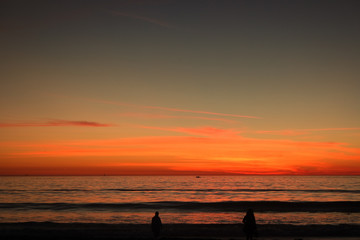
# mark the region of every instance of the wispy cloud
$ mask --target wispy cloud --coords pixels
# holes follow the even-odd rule
[[[192,135],[209,136],[227,136],[225,137],[234,136],[241,132],[236,130],[230,129],[224,129],[207,126],[206,127],[194,128],[185,128],[181,127],[171,128],[155,127],[149,126],[140,126],[141,128],[152,129],[158,130],[175,132],[188,134]]]
[[[87,100],[94,102],[109,104],[121,106],[132,107],[146,109],[153,109],[166,111],[175,112],[193,113],[198,114],[212,115],[230,117],[241,118],[260,119],[260,117],[254,116],[245,115],[233,114],[223,113],[213,112],[198,110],[183,109],[177,108],[173,108],[158,106],[153,106],[141,105],[131,104],[120,102],[102,100],[88,99]]]
[[[115,125],[88,121],[78,121],[58,120],[49,120],[51,121],[41,122],[32,122],[12,123],[0,123],[0,127],[4,127],[2,128],[9,127],[53,127],[70,126],[91,127],[110,127]]]
[[[135,118],[150,119],[194,119],[203,120],[216,121],[230,123],[234,123],[238,122],[238,121],[222,118],[201,117],[199,116],[182,116],[176,115],[156,114],[140,113],[136,112],[132,113],[131,112],[129,113],[122,113],[118,116]]]
[[[288,136],[292,136],[303,135],[308,134],[312,132],[333,131],[345,131],[356,130],[360,130],[360,128],[356,127],[354,128],[329,128],[311,129],[294,129],[276,130],[270,130],[260,131],[256,131],[256,133],[263,134],[279,135]]]
[[[176,128],[177,131],[184,133],[195,135],[214,136],[225,136],[227,137],[232,136],[236,136],[236,135],[241,132],[231,129],[223,129],[212,127],[203,127],[199,128]]]

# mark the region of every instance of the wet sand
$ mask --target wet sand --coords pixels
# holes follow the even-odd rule
[[[0,223],[0,239],[49,239],[54,240],[91,239],[153,239],[150,227],[150,225],[138,224],[99,224],[77,223],[40,223],[32,222],[30,223]],[[360,225],[307,225],[303,226],[287,225],[258,225],[258,230],[259,236],[255,239],[274,240],[325,240],[330,239],[335,240],[346,239],[351,240],[360,239]],[[160,239],[199,239],[245,239],[241,226],[237,224],[164,224],[162,233]]]

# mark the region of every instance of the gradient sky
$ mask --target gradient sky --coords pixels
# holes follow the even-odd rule
[[[23,1],[3,0],[0,4],[1,81],[0,96],[0,175],[19,175],[186,174],[251,174],[360,175],[360,1],[211,1],[129,1],[57,1]]]

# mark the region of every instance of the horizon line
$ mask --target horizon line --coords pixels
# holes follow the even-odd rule
[[[4,175],[0,174],[0,177],[13,177],[18,176],[29,177],[36,176],[36,177],[40,176],[48,177],[52,176],[57,177],[67,177],[65,176],[72,177],[81,177],[102,176],[106,177],[111,176],[164,176],[195,176],[193,177],[200,176],[360,176],[360,174],[262,174],[253,174],[255,173],[247,174],[232,174],[226,173],[220,174],[222,173],[216,174],[108,174],[104,173],[106,174],[85,174],[81,175],[69,174],[53,174],[55,175],[47,174],[14,174]]]

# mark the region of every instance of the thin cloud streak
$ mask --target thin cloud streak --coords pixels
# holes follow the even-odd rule
[[[214,137],[225,136],[227,137],[232,136],[236,136],[236,135],[241,132],[231,129],[223,129],[207,126],[208,127],[192,128],[185,128],[183,127],[169,128],[155,127],[149,126],[140,126],[141,128],[158,130],[175,132],[188,134],[192,135],[209,136]]]
[[[202,117],[196,116],[182,116],[174,115],[156,114],[136,113],[121,113],[120,116],[125,117],[141,118],[148,119],[191,119],[206,120],[223,122],[230,123],[238,123],[238,121],[221,118]]]
[[[151,106],[141,105],[131,104],[119,102],[110,101],[102,100],[86,99],[93,102],[95,102],[109,104],[123,106],[129,107],[133,107],[145,109],[154,109],[168,111],[175,112],[179,112],[192,113],[201,114],[212,115],[223,116],[241,118],[260,119],[262,118],[255,116],[242,115],[234,114],[221,113],[196,110],[182,109],[176,108],[172,108],[156,106]]]
[[[40,122],[16,123],[0,123],[0,127],[4,128],[9,127],[54,127],[71,126],[90,127],[110,127],[115,125],[109,124],[105,124],[96,122],[84,121],[78,121],[58,120],[53,120],[51,121],[44,122]]]
[[[309,134],[311,132],[333,131],[343,131],[356,130],[360,130],[360,128],[356,127],[354,128],[330,128],[312,129],[295,129],[277,130],[272,130],[256,131],[256,133],[263,134],[279,135],[288,136],[293,136]]]
[[[254,118],[258,119],[260,117],[242,115],[232,114],[220,113],[204,111],[194,110],[182,109],[172,108],[153,106],[146,106],[146,108],[153,109],[165,110],[167,111],[182,112],[195,113],[212,115],[225,116],[243,118]]]

